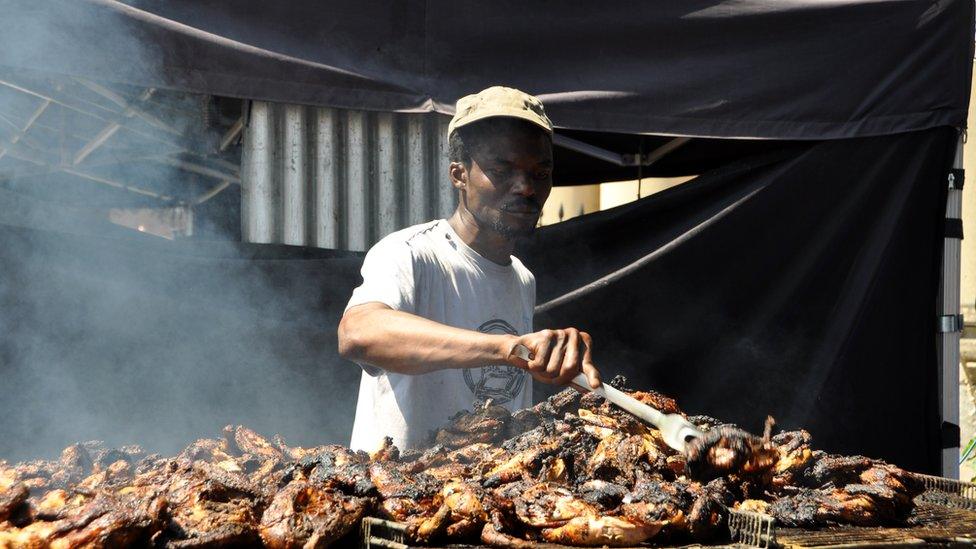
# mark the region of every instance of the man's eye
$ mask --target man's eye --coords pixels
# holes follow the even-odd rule
[[[535,177],[538,180],[543,180],[547,179],[550,175],[550,171],[547,170],[545,171],[536,172]]]

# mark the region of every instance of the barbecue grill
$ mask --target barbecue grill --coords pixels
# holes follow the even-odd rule
[[[836,526],[813,530],[777,527],[772,517],[757,513],[731,510],[729,519],[730,539],[738,545],[766,549],[779,547],[790,548],[847,549],[852,547],[949,546],[976,546],[976,484],[927,475],[918,474],[927,490],[916,499],[917,506],[908,526],[897,528]],[[404,524],[367,516],[361,523],[362,546],[366,549],[410,549],[414,546],[408,545]],[[539,543],[531,546],[541,549],[560,549],[567,546]],[[472,548],[485,546],[451,545],[444,547]]]

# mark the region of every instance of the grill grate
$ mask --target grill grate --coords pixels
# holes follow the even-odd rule
[[[916,474],[926,488],[926,492],[920,496],[921,501],[954,508],[976,510],[976,483],[959,481],[930,475]]]
[[[404,524],[386,520],[370,517],[365,517],[361,523],[361,531],[364,549],[380,548],[381,549],[409,549],[409,546],[404,543],[406,541],[405,530],[406,528]]]
[[[972,544],[976,542],[976,514],[970,511],[925,504],[919,505],[912,521],[919,525],[903,528],[836,527],[813,531],[789,528],[776,529],[776,542],[785,547],[830,547],[835,549],[848,546],[879,545],[911,545],[932,543],[943,544],[954,542]]]
[[[837,526],[814,530],[776,527],[773,517],[757,513],[731,510],[729,518],[731,539],[742,546],[770,549],[781,547],[790,548],[845,549],[864,546],[955,545],[976,546],[976,484],[926,475],[917,475],[927,489],[916,501],[916,509],[907,527],[891,528]],[[375,518],[364,518],[361,527],[363,546],[367,549],[413,549],[407,543],[404,524]],[[547,544],[529,544],[536,547],[560,547]]]
[[[853,546],[874,545],[888,546],[892,545],[943,544],[956,542],[971,545],[976,544],[976,484],[927,475],[916,474],[927,490],[916,499],[917,507],[908,527],[892,528],[876,528],[837,526],[814,530],[775,527],[775,519],[769,516],[750,512],[731,511],[729,524],[733,540],[743,544],[764,549],[772,547],[810,547],[839,549]]]
[[[757,513],[742,511],[730,511],[729,526],[731,534],[731,539],[743,544],[764,549],[775,546],[776,542],[774,519],[770,516]]]

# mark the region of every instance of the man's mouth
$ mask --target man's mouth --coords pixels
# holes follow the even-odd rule
[[[505,212],[514,214],[519,215],[535,215],[539,214],[542,210],[538,206],[532,205],[527,205],[523,206],[512,206],[500,208]]]

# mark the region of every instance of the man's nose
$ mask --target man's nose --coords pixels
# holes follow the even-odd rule
[[[517,171],[512,178],[512,193],[517,195],[527,197],[536,195],[536,189],[533,181],[529,174],[523,171]]]

